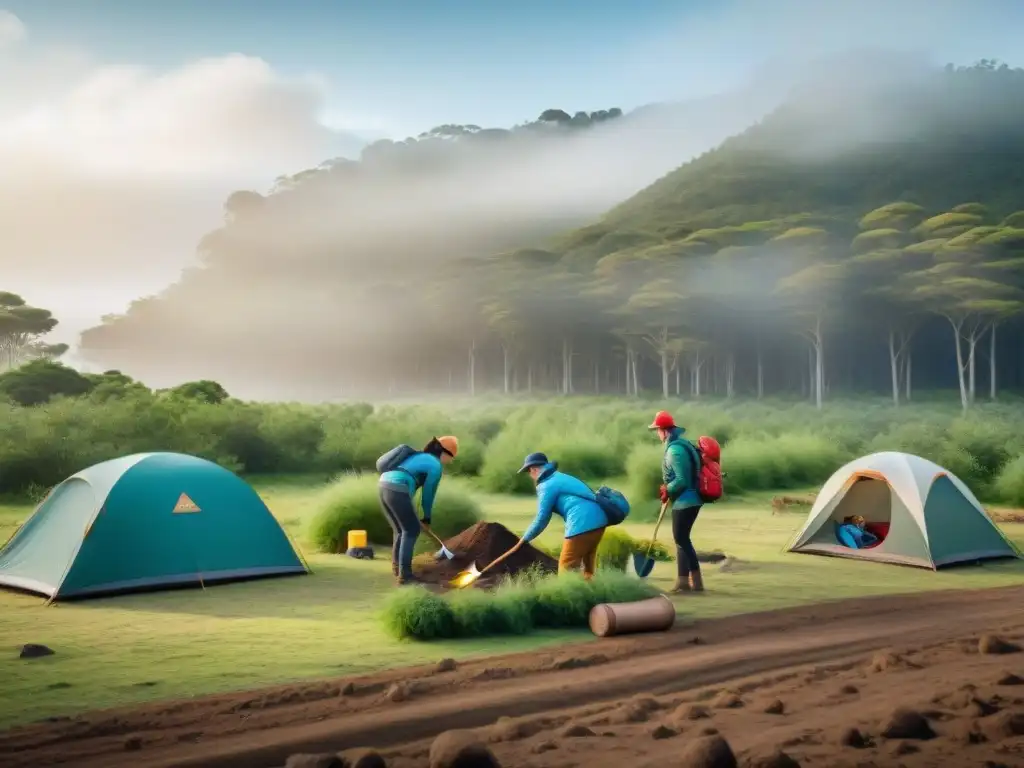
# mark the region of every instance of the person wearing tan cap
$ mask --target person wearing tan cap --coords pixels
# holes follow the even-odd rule
[[[415,544],[422,528],[429,528],[433,506],[444,465],[450,462],[458,454],[459,442],[456,436],[433,437],[420,452],[405,444],[397,446],[379,458],[376,467],[380,475],[378,486],[382,510],[393,530],[392,571],[399,585],[418,583],[412,571],[412,561]],[[414,499],[417,490],[421,491],[422,520],[417,519]]]

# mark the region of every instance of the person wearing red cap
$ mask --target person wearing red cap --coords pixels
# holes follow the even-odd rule
[[[663,484],[660,489],[660,498],[663,504],[671,504],[673,537],[676,545],[677,579],[671,591],[677,593],[704,590],[702,576],[696,552],[691,539],[691,532],[703,503],[697,488],[697,478],[700,465],[700,458],[696,448],[683,436],[685,430],[676,424],[671,414],[666,411],[659,411],[648,429],[656,430],[659,438],[666,446],[662,466]]]

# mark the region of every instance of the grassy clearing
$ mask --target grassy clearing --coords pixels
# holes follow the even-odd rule
[[[412,643],[389,638],[378,617],[392,585],[387,559],[368,562],[314,553],[307,536],[322,484],[277,478],[256,486],[308,558],[316,575],[195,590],[149,594],[43,608],[39,598],[0,591],[0,646],[9,649],[0,659],[5,695],[0,703],[0,726],[89,709],[238,689],[308,678],[351,675],[406,664],[531,649],[591,638],[586,630],[547,631],[488,638]],[[1024,563],[996,564],[941,573],[809,556],[783,555],[780,550],[804,518],[799,514],[770,515],[767,495],[706,509],[694,534],[698,549],[720,549],[741,559],[735,571],[721,571],[712,565],[706,572],[707,594],[676,602],[686,617],[711,617],[853,596],[939,589],[999,586],[1024,582]],[[484,516],[522,532],[533,514],[532,499],[505,496],[479,496]],[[5,537],[32,511],[28,505],[0,505],[0,536]],[[28,662],[17,659],[16,649],[26,642],[46,643],[57,651],[57,656]],[[651,579],[655,587],[669,586],[675,566],[659,562]],[[623,527],[636,538],[650,537],[653,524],[637,521]],[[541,538],[545,546],[556,547],[562,532],[556,521]],[[1024,544],[1024,525],[1005,527],[1018,543]],[[658,538],[668,542],[670,533],[664,528]]]

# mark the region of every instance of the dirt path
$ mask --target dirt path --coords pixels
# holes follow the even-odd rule
[[[11,768],[45,765],[121,767],[275,768],[295,753],[327,753],[357,747],[377,747],[393,768],[425,767],[431,738],[448,729],[475,729],[506,767],[647,765],[683,766],[680,755],[708,729],[718,729],[738,753],[754,757],[781,747],[802,765],[985,765],[1024,766],[1024,686],[996,685],[1011,671],[1024,679],[1024,654],[992,655],[977,652],[979,634],[994,633],[1018,642],[1024,637],[1024,586],[1005,589],[864,599],[702,622],[659,635],[606,640],[549,652],[484,659],[449,669],[420,667],[347,680],[326,681],[99,713],[24,727],[0,734],[0,763]],[[882,739],[882,720],[899,704],[926,714],[938,739]],[[862,748],[840,746],[841,732],[850,725],[860,728],[873,742]],[[707,716],[691,719],[691,707],[705,700]],[[782,714],[765,713],[767,703],[782,701]],[[871,658],[884,648],[901,655]]]

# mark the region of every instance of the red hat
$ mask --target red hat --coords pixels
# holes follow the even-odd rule
[[[673,417],[666,411],[659,411],[655,416],[653,422],[648,428],[652,430],[657,429],[670,429],[676,427]]]

